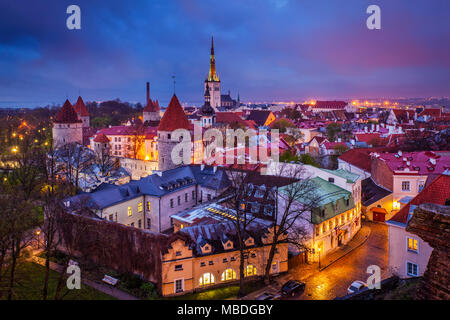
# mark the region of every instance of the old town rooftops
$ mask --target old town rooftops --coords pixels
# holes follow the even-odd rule
[[[371,156],[379,159],[385,162],[388,167],[396,174],[412,174],[427,175],[431,173],[442,173],[450,168],[450,151],[435,151],[407,152],[398,151],[397,153],[372,153]]]
[[[192,185],[198,184],[209,189],[221,190],[226,188],[230,183],[226,174],[222,169],[216,170],[210,167],[203,167],[199,165],[188,165],[161,172],[160,174],[156,173],[146,177],[121,185],[103,184],[95,191],[88,194],[90,206],[96,209],[102,209],[145,195],[160,197],[170,193]],[[79,195],[66,199],[66,201],[76,203],[80,201]]]
[[[193,250],[195,255],[206,255],[215,254],[229,250],[235,250],[239,247],[236,228],[231,220],[216,218],[214,223],[209,223],[199,224],[183,228],[179,232],[190,237],[190,245]],[[247,227],[247,232],[245,235],[245,239],[254,239],[253,243],[248,247],[259,247],[264,245],[264,239],[268,229],[272,224],[272,222],[254,217]],[[212,249],[204,252],[202,248],[207,244],[211,246]],[[227,214],[233,210],[222,208],[221,212],[227,210]],[[225,246],[230,240],[233,245],[229,247]]]

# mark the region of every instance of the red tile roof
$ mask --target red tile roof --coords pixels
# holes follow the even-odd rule
[[[99,133],[94,139],[93,141],[95,142],[102,143],[109,143],[110,141],[107,136],[103,133]]]
[[[82,121],[80,120],[79,120],[76,112],[69,100],[66,100],[62,107],[56,115],[54,119],[55,124],[56,123],[79,123]]]
[[[450,198],[450,175],[444,174],[437,178],[430,184],[426,187],[414,198],[393,216],[389,221],[394,221],[402,223],[406,223],[409,213],[411,205],[419,205],[425,203],[432,203],[441,205],[445,204],[446,200]]]
[[[348,148],[347,144],[342,142],[324,142],[323,145],[327,150],[329,150],[333,149],[338,146],[342,146],[343,147]]]
[[[364,142],[368,144],[372,144],[370,143],[373,142],[374,139],[379,139],[380,137],[380,133],[376,132],[374,133],[357,133],[355,134],[356,140],[360,142]]]
[[[87,108],[81,96],[79,96],[76,103],[73,107],[80,117],[89,116],[89,113]]]
[[[339,159],[344,161],[365,171],[370,173],[371,172],[371,168],[370,153],[372,149],[364,148],[354,148],[356,149],[351,149],[339,156]]]
[[[430,108],[422,111],[418,116],[425,116],[436,117],[440,117],[441,115],[441,109],[439,108]]]
[[[343,109],[347,106],[347,102],[343,101],[315,101],[317,102],[313,105],[310,106],[314,109],[319,109],[317,108],[324,109]]]
[[[183,110],[179,101],[176,95],[174,94],[160,122],[158,127],[158,131],[173,131],[177,129],[183,129],[190,130],[190,123],[186,115]]]
[[[400,155],[397,153],[383,153],[379,154],[379,159],[384,160],[386,164],[392,171],[402,171],[406,173],[410,171],[419,171],[419,175],[427,175],[431,173],[441,173],[450,168],[450,151],[425,151],[420,152],[404,152]]]

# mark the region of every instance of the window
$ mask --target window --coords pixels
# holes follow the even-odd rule
[[[174,207],[174,203],[173,199],[170,199],[170,207],[173,208]]]
[[[235,261],[236,260],[235,257],[231,257],[230,261]]]
[[[143,210],[143,205],[141,201],[139,204],[138,202],[138,212],[142,212]]]
[[[112,221],[113,221],[113,214],[110,214],[109,216],[109,220]]]
[[[175,265],[175,271],[179,271],[183,270],[183,265]]]
[[[128,208],[128,216],[132,216],[132,208],[130,205]]]
[[[209,264],[210,265],[214,265],[214,262],[213,261],[209,261],[208,265]]]
[[[330,177],[329,176],[328,180],[330,183],[334,183],[334,178]]]
[[[195,197],[195,191],[196,190],[192,191],[192,198],[194,201]]]
[[[201,262],[200,265],[202,267],[206,266],[206,263],[205,262]]]
[[[223,263],[227,263],[228,261],[228,259],[227,258],[223,258]]]
[[[178,205],[182,204],[181,203],[181,197],[179,196],[178,195],[177,200]]]
[[[402,181],[402,191],[410,191],[410,182],[408,181]]]
[[[149,200],[147,203],[147,210],[150,211],[151,209],[151,204]]]
[[[181,256],[182,252],[181,254],[181,251],[176,251],[175,255],[177,256]]]
[[[254,258],[256,257],[256,254],[255,253],[251,253],[251,257]]]
[[[418,191],[421,192],[423,190],[424,186],[424,181],[420,181],[418,187]]]
[[[211,273],[205,273],[200,277],[199,281],[199,285],[201,286],[205,286],[207,285],[214,284],[215,283],[215,279],[213,274]]]
[[[138,221],[138,228],[141,228],[142,227],[142,223],[140,218]]]
[[[410,262],[407,262],[407,274],[410,276],[418,276],[418,265]]]
[[[349,199],[346,199],[346,205],[348,208],[349,204]]]
[[[252,276],[257,274],[257,272],[256,268],[252,265],[248,265],[246,268],[245,272],[245,276]]]
[[[408,251],[418,253],[418,241],[417,239],[409,238],[408,236],[407,241]]]
[[[207,194],[207,200],[210,201],[211,199],[211,194]]]
[[[188,202],[188,193],[185,193],[185,202]]]
[[[222,281],[228,281],[236,279],[236,273],[233,269],[229,268],[230,269],[227,269],[222,273],[221,278]]]
[[[134,222],[129,225],[133,227],[134,227]]]
[[[175,293],[183,292],[184,290],[184,283],[183,279],[178,279],[176,280],[175,281]]]
[[[150,229],[151,227],[151,219],[149,218],[147,218],[147,229]]]
[[[321,217],[325,217],[325,209],[322,209],[321,212]]]

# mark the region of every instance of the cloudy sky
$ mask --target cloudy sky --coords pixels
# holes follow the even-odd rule
[[[105,1],[71,0],[14,1],[0,0],[0,107],[60,104],[67,98],[74,101],[79,93],[87,100],[102,100],[119,98],[126,101],[145,101],[145,81],[151,82],[151,96],[166,104],[173,92],[172,74],[176,76],[176,92],[181,101],[194,103],[202,100],[204,80],[208,72],[211,35],[215,38],[216,65],[224,92],[230,90],[233,97],[239,92],[242,101],[257,101],[317,99],[340,99],[358,97],[409,97],[450,96],[450,1],[446,0],[344,0],[198,0],[134,1],[112,0]],[[66,7],[75,3],[81,7],[81,30],[67,30],[66,25]],[[366,26],[366,9],[372,3],[381,7],[381,30],[368,30]]]

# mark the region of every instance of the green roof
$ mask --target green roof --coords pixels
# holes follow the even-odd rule
[[[351,209],[355,207],[354,201],[351,192],[348,191],[338,186],[319,177],[316,177],[309,180],[316,185],[316,195],[319,199],[317,208],[311,212],[311,223],[318,224]],[[302,202],[302,198],[298,198],[297,201]],[[285,187],[280,189],[281,193]],[[324,215],[322,215],[322,210],[324,210]]]
[[[360,177],[358,174],[352,173],[346,170],[342,169],[333,170],[325,169],[321,169],[324,171],[346,179],[348,183],[355,183]]]

